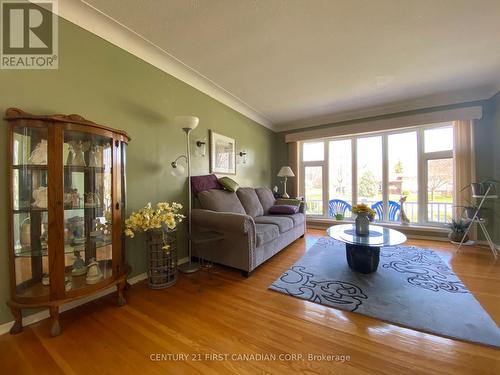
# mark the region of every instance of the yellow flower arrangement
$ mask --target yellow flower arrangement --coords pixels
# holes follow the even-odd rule
[[[132,213],[125,221],[125,235],[131,238],[133,238],[137,232],[146,232],[150,230],[163,228],[163,224],[170,230],[175,229],[178,223],[180,223],[186,217],[178,212],[182,209],[182,205],[178,203],[159,202],[154,209],[150,202],[144,207],[137,211]],[[164,250],[168,250],[169,246],[165,244],[163,247]]]
[[[352,212],[356,214],[366,214],[371,220],[375,218],[376,213],[375,212],[372,208],[367,205],[363,203],[361,203],[354,205],[352,208]]]

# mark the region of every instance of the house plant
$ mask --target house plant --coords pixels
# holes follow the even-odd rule
[[[138,211],[131,214],[125,221],[125,235],[132,238],[138,233],[145,232],[148,236],[148,283],[150,288],[155,289],[161,289],[173,285],[177,279],[177,266],[176,233],[177,225],[186,217],[178,212],[182,209],[182,205],[177,203],[159,202],[154,209],[150,202]]]
[[[334,216],[336,220],[341,221],[344,219],[344,214],[340,213],[335,213]]]
[[[467,234],[465,238],[464,237],[464,233],[465,234],[470,223],[470,221],[469,220],[461,219],[452,219],[450,223],[446,224],[450,230],[450,234],[449,232],[448,237],[449,238],[451,242],[456,242],[461,243],[463,238],[463,240],[463,242],[467,242],[469,238]]]
[[[500,181],[496,180],[492,178],[488,178],[478,182],[473,182],[467,185],[460,190],[460,192],[464,191],[470,187],[473,196],[483,197],[487,191],[489,195],[496,195],[496,187],[500,182]]]
[[[359,235],[369,235],[369,224],[375,217],[375,211],[364,203],[360,203],[353,206],[352,211],[356,216],[355,222],[356,234]]]

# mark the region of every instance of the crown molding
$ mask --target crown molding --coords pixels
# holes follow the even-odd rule
[[[483,109],[481,105],[472,106],[443,110],[439,110],[422,113],[407,115],[402,115],[394,117],[374,120],[362,120],[344,125],[336,125],[298,132],[285,134],[285,143],[332,137],[347,136],[357,134],[368,134],[382,131],[398,129],[409,129],[426,124],[434,124],[454,121],[459,120],[477,120],[482,118],[483,114]]]
[[[180,80],[267,128],[275,130],[271,121],[263,114],[253,108],[240,99],[170,54],[166,51],[135,32],[126,26],[82,0],[64,0],[59,2],[57,14],[68,21],[98,36],[150,64]]]
[[[337,113],[294,121],[275,125],[275,131],[282,132],[324,125],[333,124],[349,121],[358,120],[362,120],[374,117],[403,112],[433,108],[485,100],[489,99],[500,91],[500,85],[493,84],[493,85],[472,88],[441,94],[428,96],[415,99],[357,110]]]

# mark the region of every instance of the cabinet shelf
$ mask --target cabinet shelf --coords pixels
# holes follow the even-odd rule
[[[36,257],[43,256],[43,257],[48,256],[48,250],[36,251],[32,251],[30,246],[26,246],[21,249],[21,251],[15,253],[15,257],[18,258]],[[85,246],[85,243],[77,245],[65,245],[64,250],[64,254],[71,254],[75,251],[75,247],[81,246]],[[108,246],[112,245],[111,240],[106,242],[100,242],[96,244],[96,249],[97,251]]]
[[[105,167],[98,167],[82,166],[64,165],[64,168],[65,172],[82,172],[101,173],[105,171],[106,171]]]
[[[107,171],[105,167],[78,166],[75,165],[64,165],[64,170],[74,172],[87,172],[85,171],[94,172],[102,172]],[[45,171],[49,168],[47,164],[17,164],[12,166],[12,169],[17,170],[25,169],[32,170],[40,170]]]
[[[12,168],[15,170],[25,169],[34,170],[44,170],[46,171],[48,167],[47,164],[17,164],[12,166]]]
[[[25,213],[37,213],[35,212],[41,213],[46,212],[49,210],[46,208],[39,208],[33,207],[31,208],[25,208],[15,209],[12,211],[14,214]]]

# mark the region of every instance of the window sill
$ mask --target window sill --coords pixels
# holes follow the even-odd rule
[[[372,224],[377,225],[394,229],[398,229],[403,231],[418,232],[429,232],[446,234],[449,233],[449,229],[444,226],[438,226],[415,224],[409,224],[407,225],[398,223],[386,222],[377,222],[377,221]],[[354,220],[337,220],[330,218],[319,217],[313,216],[307,216],[307,223],[314,224],[318,224],[324,226],[329,225],[350,224],[354,224]]]

